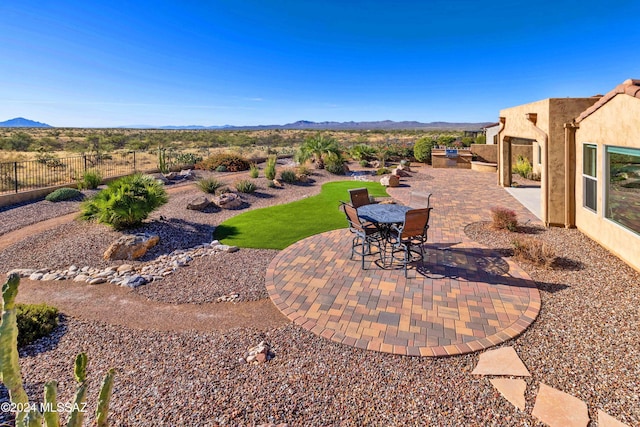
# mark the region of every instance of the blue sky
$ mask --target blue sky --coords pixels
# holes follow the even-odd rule
[[[403,120],[465,122],[496,121],[500,109],[551,97],[584,97],[607,92],[627,78],[640,78],[640,24],[640,0],[479,1],[475,0],[376,1],[346,0],[305,1],[301,0],[136,1],[4,0],[0,1],[0,121],[20,116],[57,126],[102,127],[129,125],[237,125],[282,124],[298,120],[335,121]]]

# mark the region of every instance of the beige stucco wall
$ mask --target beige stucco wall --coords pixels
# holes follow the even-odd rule
[[[472,153],[477,156],[477,160],[490,163],[497,163],[497,145],[493,144],[472,144],[470,148]]]
[[[638,270],[640,270],[640,235],[628,230],[605,218],[604,214],[605,204],[604,194],[607,180],[606,173],[606,155],[605,150],[607,145],[640,149],[640,99],[621,94],[616,96],[592,114],[579,123],[579,127],[576,131],[576,140],[575,144],[576,152],[576,226],[583,232]],[[583,171],[583,156],[582,151],[584,143],[597,144],[597,213],[584,207],[582,169]]]
[[[504,143],[505,137],[514,137],[532,139],[539,144],[544,144],[546,134],[548,148],[542,147],[541,189],[542,197],[542,214],[545,224],[561,226],[565,224],[566,207],[565,202],[565,135],[564,124],[573,120],[583,111],[596,102],[599,98],[551,98],[502,110],[499,116],[505,118],[505,126],[500,135],[499,148],[499,173],[501,185],[507,185],[510,181],[510,172],[507,160],[510,153],[508,145]],[[538,162],[536,144],[534,143],[530,159],[536,166]],[[537,114],[537,118],[535,126],[526,116],[531,113]]]

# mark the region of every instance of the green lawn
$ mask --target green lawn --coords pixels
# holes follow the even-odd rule
[[[295,242],[302,239],[322,232],[346,227],[347,223],[344,213],[339,209],[340,201],[349,201],[348,189],[367,187],[371,196],[382,197],[388,196],[384,187],[376,182],[348,181],[338,181],[324,184],[319,195],[303,199],[292,203],[254,210],[234,217],[224,222],[217,227],[214,236],[224,244],[247,248],[283,249]]]

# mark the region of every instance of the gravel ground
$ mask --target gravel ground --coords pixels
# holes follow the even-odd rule
[[[536,282],[541,293],[542,309],[538,318],[528,330],[512,343],[528,368],[538,380],[580,398],[589,405],[591,418],[595,419],[595,408],[600,408],[631,426],[640,426],[640,322],[640,274],[577,230],[558,228],[528,228],[522,233],[492,230],[487,222],[467,225],[465,233],[474,240],[490,247],[502,249],[503,254],[509,253],[513,236],[524,235],[538,239],[552,246],[558,259],[550,269],[518,261]]]
[[[68,319],[65,325],[67,333],[42,344],[42,350],[34,346],[23,350],[22,367],[31,396],[40,395],[42,382],[51,377],[58,378],[61,383],[60,401],[66,401],[71,396],[71,361],[77,352],[83,350],[89,354],[91,386],[88,393],[90,402],[94,402],[100,379],[111,365],[118,368],[110,418],[115,426],[142,425],[177,426],[250,425],[287,422],[294,426],[363,425],[530,425],[528,417],[513,410],[507,402],[497,397],[486,379],[472,377],[469,373],[475,364],[475,356],[465,356],[447,359],[427,359],[396,356],[365,351],[329,342],[293,324],[263,333],[249,329],[234,329],[223,334],[203,333],[154,333]],[[263,340],[271,343],[276,357],[264,365],[239,364],[238,359],[246,348]]]
[[[77,352],[86,350],[90,359],[89,402],[94,402],[100,380],[109,366],[118,369],[112,402],[111,425],[124,426],[150,425],[167,426],[254,425],[285,422],[297,426],[344,425],[541,426],[530,414],[540,381],[587,401],[593,420],[597,407],[631,426],[640,425],[640,305],[640,275],[576,230],[528,230],[551,244],[562,259],[553,270],[523,265],[540,286],[543,305],[539,318],[522,336],[505,344],[514,346],[533,376],[527,379],[527,412],[521,413],[499,395],[486,378],[469,375],[479,359],[477,354],[435,359],[415,358],[369,352],[333,343],[292,324],[264,331],[259,327],[218,332],[161,333],[67,318],[53,335],[21,350],[22,371],[31,400],[40,399],[43,381],[54,378],[60,382],[60,402],[69,400],[73,391],[72,362]],[[243,300],[265,298],[264,270],[277,251],[245,250],[196,262],[165,280],[144,286],[137,291],[154,300],[169,302],[209,302],[221,295],[239,291]],[[104,244],[113,240],[112,232],[105,228],[71,223],[0,251],[0,262],[5,270],[16,267],[51,266],[56,263],[100,264]],[[173,195],[171,202],[153,215],[151,228],[175,240],[156,251],[185,246],[206,237],[219,222],[244,210],[201,213],[184,210],[184,204],[195,193],[190,190]],[[250,209],[293,200],[319,191],[319,184],[329,179],[324,173],[316,176],[314,186],[288,186],[282,190],[264,189],[262,197],[249,197]],[[509,254],[511,234],[487,229],[483,223],[474,223],[465,230],[472,239]],[[263,365],[240,364],[239,359],[245,350],[263,340],[270,342],[276,358]]]
[[[78,210],[81,200],[69,200],[55,203],[44,200],[33,202],[26,202],[19,205],[0,207],[0,235],[23,228],[36,222],[42,221],[79,211]],[[82,190],[84,197],[89,197],[97,192],[96,190]]]

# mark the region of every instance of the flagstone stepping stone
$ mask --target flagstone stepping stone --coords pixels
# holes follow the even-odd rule
[[[490,380],[491,384],[501,393],[503,397],[515,406],[521,411],[525,411],[526,402],[525,398],[526,384],[525,380],[519,379],[495,378]]]
[[[509,346],[493,350],[487,351],[481,354],[477,365],[471,374],[482,375],[522,376],[528,377],[531,376],[526,367],[518,356],[513,347]]]
[[[629,427],[628,425],[619,421],[602,410],[597,410],[598,418],[598,427]]]
[[[532,415],[551,427],[586,427],[589,422],[589,418],[587,405],[579,399],[573,396],[551,387],[541,382],[532,414]]]

